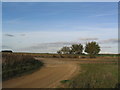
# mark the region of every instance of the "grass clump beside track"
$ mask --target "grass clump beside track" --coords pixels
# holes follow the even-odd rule
[[[35,70],[36,70],[42,66],[44,64],[42,62],[35,59],[31,56],[25,55],[19,55],[13,54],[7,53],[9,54],[6,53],[4,54],[2,54],[2,79],[3,81],[11,78],[17,76],[19,76],[26,73],[33,72]]]
[[[116,64],[80,64],[81,70],[80,74],[76,76],[76,77],[71,80],[73,81],[68,84],[70,85],[67,85],[67,87],[72,88],[114,88],[118,86],[116,86],[118,83],[118,65]]]

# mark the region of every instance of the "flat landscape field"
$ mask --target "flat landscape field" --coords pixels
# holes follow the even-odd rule
[[[0,76],[2,76],[2,85],[3,89],[9,88],[13,88],[15,89],[20,88],[24,89],[25,88],[33,88],[31,89],[38,88],[66,88],[99,88],[120,88],[120,73],[119,75],[120,70],[118,70],[120,54],[119,49],[120,39],[118,36],[118,14],[120,3],[116,2],[103,2],[104,0],[97,2],[93,0],[95,2],[86,2],[82,2],[83,0],[79,2],[75,2],[75,0],[70,0],[55,2],[51,1],[47,2],[31,2],[32,0],[26,0],[28,2],[24,2],[25,0],[10,0],[3,0],[0,4],[1,8],[2,24],[2,28],[3,28],[1,36],[1,49],[0,54],[3,60],[0,60],[0,64],[2,68],[2,73],[0,73]],[[119,1],[115,0],[113,1]]]
[[[118,57],[105,57],[89,58],[40,58],[36,57],[36,59],[42,61],[44,64],[44,66],[35,72],[31,73],[31,74],[13,78],[14,79],[10,79],[3,82],[3,88],[113,88],[117,87],[118,83]]]

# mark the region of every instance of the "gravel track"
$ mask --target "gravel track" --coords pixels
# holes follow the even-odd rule
[[[75,63],[71,63],[64,61],[60,61],[59,59],[45,58],[35,58],[44,62],[44,66],[42,68],[31,74],[22,76],[20,77],[14,78],[3,82],[3,88],[55,88],[59,85],[61,80],[64,80],[72,78],[78,71],[78,69],[79,69],[77,64]]]

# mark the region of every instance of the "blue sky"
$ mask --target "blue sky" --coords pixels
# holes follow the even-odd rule
[[[0,51],[2,48],[2,13],[0,13],[0,33],[1,31],[0,36]],[[0,12],[2,12],[2,7],[1,9],[2,5],[1,0],[0,2]]]
[[[118,3],[116,2],[86,2],[60,2],[56,3],[50,2],[19,2],[13,3],[7,2],[3,2],[2,5],[2,12],[3,18],[2,22],[3,30],[3,49],[11,49],[14,51],[22,52],[20,51],[29,52],[55,52],[64,46],[69,46],[72,44],[76,43],[80,43],[84,44],[89,41],[96,41],[101,44],[100,45],[102,50],[101,53],[117,53],[118,51],[117,45],[118,33],[118,11]]]

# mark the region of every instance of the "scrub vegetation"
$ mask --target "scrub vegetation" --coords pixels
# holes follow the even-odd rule
[[[11,53],[3,53],[2,56],[2,80],[6,80],[16,76],[19,76],[26,73],[33,72],[35,70],[36,70],[42,66],[44,64],[42,62],[35,59],[31,56],[27,55],[21,55],[23,54],[20,55],[16,54],[18,55]]]

